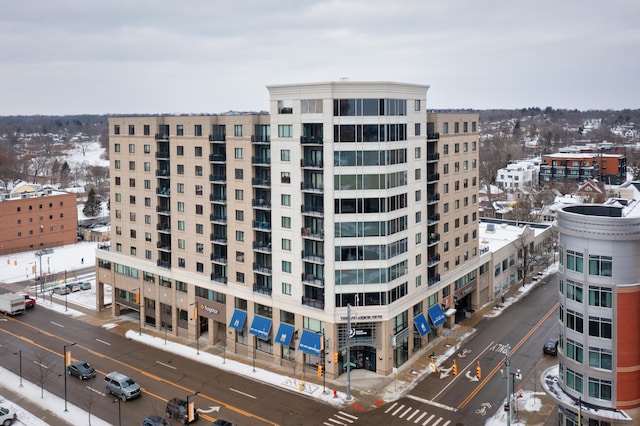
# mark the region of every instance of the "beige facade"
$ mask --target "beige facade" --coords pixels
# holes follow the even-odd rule
[[[352,365],[388,375],[455,320],[455,306],[472,309],[479,302],[474,292],[478,285],[477,114],[426,114],[426,86],[394,83],[336,82],[270,86],[270,113],[209,116],[126,117],[110,118],[111,204],[112,243],[108,250],[99,250],[97,262],[97,307],[102,308],[105,285],[113,286],[113,315],[140,311],[140,325],[224,346],[235,353],[290,366],[297,365],[314,370],[319,362],[331,378],[344,373],[348,339]],[[318,344],[323,335],[326,354],[324,359]],[[351,331],[347,330],[347,315],[351,311]]]

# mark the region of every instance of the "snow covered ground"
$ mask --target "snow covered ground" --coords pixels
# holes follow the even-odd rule
[[[252,366],[205,352],[196,353],[192,348],[186,348],[182,345],[143,333],[140,336],[136,330],[127,332],[127,337],[161,349],[188,357],[197,362],[206,363],[253,379],[296,392],[300,392],[300,380],[257,368],[254,373]],[[95,250],[98,243],[92,242],[82,242],[74,245],[56,248],[53,253],[42,256],[44,272],[51,274],[66,270],[68,279],[84,280],[86,275],[79,274],[75,271],[95,264]],[[43,399],[40,395],[40,387],[23,379],[23,387],[19,389],[19,377],[10,371],[0,368],[0,381],[11,389],[17,389],[32,402],[64,419],[73,425],[86,424],[89,414],[82,408],[70,405],[67,413],[59,409],[65,403],[60,398],[46,392]],[[30,265],[39,260],[32,251],[5,256],[0,262],[0,283],[14,283],[35,278]],[[312,383],[304,382],[302,389],[306,396],[318,399],[335,406],[342,406],[346,401],[346,394],[338,391],[336,399],[332,392],[323,392],[323,387]],[[52,303],[50,297],[63,301],[65,296],[46,294],[46,298],[38,297],[38,308],[51,309],[66,315],[81,317],[82,313],[59,303]],[[92,289],[71,293],[66,296],[68,301],[90,309],[95,309],[95,282],[92,280]],[[540,392],[523,391],[517,402],[519,411],[538,411],[540,407]],[[12,402],[5,400],[0,395],[0,405],[13,407],[18,413],[18,417],[25,424],[37,426],[46,425]],[[506,299],[501,308],[494,309],[488,316],[499,316],[502,311],[525,296],[534,286],[528,285],[519,289],[515,296]],[[501,407],[487,407],[487,414],[496,413],[484,423],[488,426],[495,426],[507,424],[505,414]],[[390,385],[383,396],[387,401],[399,396],[398,383]],[[455,355],[456,348],[452,347],[448,352],[439,357],[442,362]],[[557,265],[553,265],[543,272],[543,276],[557,271]],[[92,416],[91,425],[108,424]],[[514,420],[510,424],[519,426],[524,424]],[[399,386],[410,387],[410,382]],[[26,288],[27,291],[33,292],[33,288]],[[420,373],[429,374],[428,370]],[[36,275],[40,267],[38,263]]]

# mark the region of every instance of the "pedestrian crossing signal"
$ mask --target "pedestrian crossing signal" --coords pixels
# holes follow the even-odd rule
[[[337,364],[339,360],[339,354],[336,350],[334,353],[334,358],[333,356],[334,363],[336,363]]]
[[[457,365],[456,361],[454,360],[452,368],[452,372],[454,376],[457,375],[458,372]]]
[[[323,373],[323,368],[322,364],[318,364],[318,366],[317,373],[318,377],[322,377]]]
[[[481,377],[481,368],[479,362],[478,363],[476,369],[476,375],[479,380]]]

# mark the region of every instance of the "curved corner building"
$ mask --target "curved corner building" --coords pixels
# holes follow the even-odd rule
[[[640,183],[632,183],[619,189],[622,196],[597,205],[576,205],[563,208],[558,215],[560,263],[559,274],[559,312],[560,330],[558,356],[558,364],[545,372],[542,379],[546,392],[557,401],[559,408],[559,425],[603,425],[638,424],[640,419],[640,318]]]

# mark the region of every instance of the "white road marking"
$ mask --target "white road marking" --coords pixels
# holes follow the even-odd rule
[[[156,363],[157,363],[168,368],[175,369],[176,369],[176,367],[169,365],[165,363],[159,362],[161,361],[156,361]]]
[[[253,399],[258,399],[254,396],[235,389],[234,388],[230,388],[228,389],[239,394],[249,397]]]

